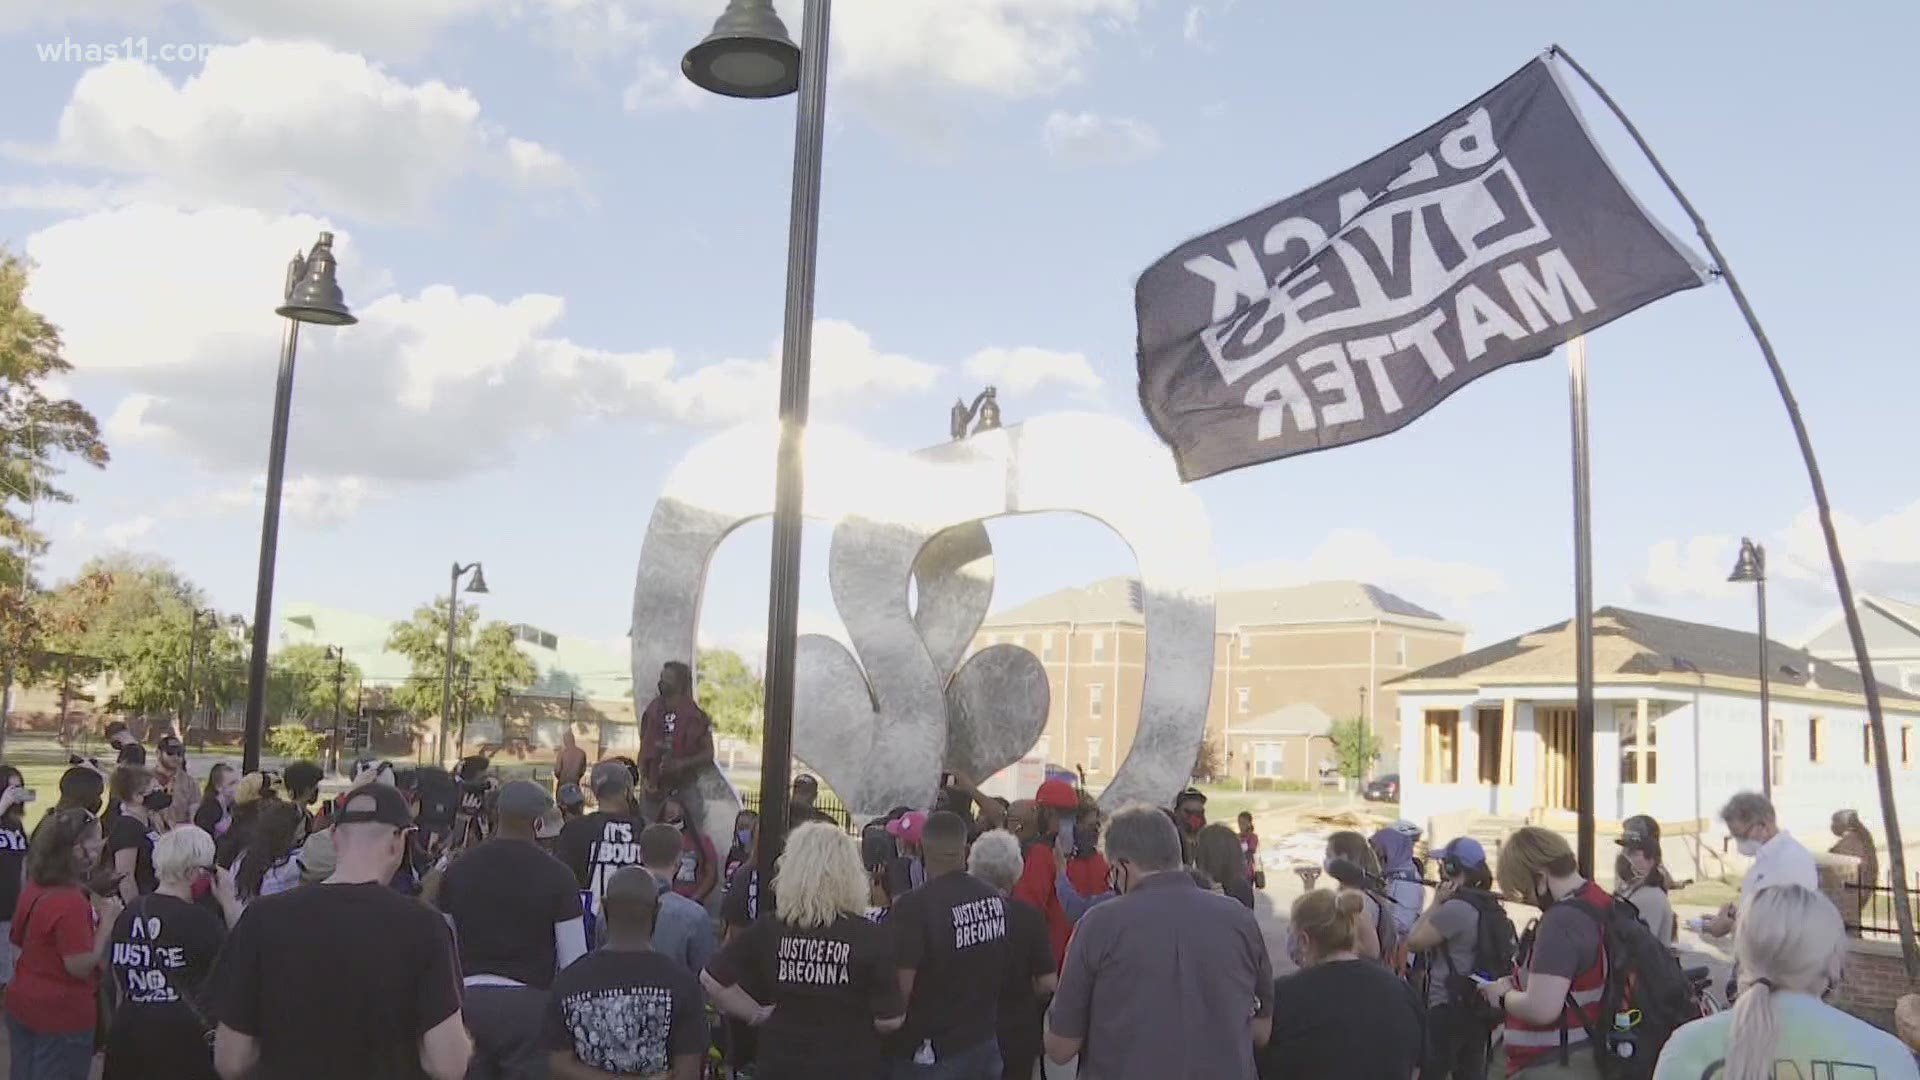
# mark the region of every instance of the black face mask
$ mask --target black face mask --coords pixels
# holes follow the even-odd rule
[[[163,811],[171,807],[174,798],[171,792],[162,790],[148,793],[142,801],[142,805],[149,811]]]
[[[675,689],[672,683],[662,680],[657,685],[658,694],[661,698],[670,699],[675,696],[674,691]]]

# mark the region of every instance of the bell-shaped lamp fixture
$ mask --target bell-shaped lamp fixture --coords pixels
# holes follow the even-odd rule
[[[770,0],[731,0],[708,37],[688,51],[682,62],[683,74],[701,88],[723,96],[754,99],[784,96],[799,89],[800,49],[792,40]]]
[[[1749,539],[1743,538],[1736,565],[1727,581],[1735,583],[1751,583],[1763,581],[1765,577],[1764,552],[1763,548]]]
[[[296,274],[290,274],[291,281],[282,306],[277,309],[277,314],[300,322],[336,326],[354,325],[358,320],[348,309],[337,279],[337,263],[332,251],[333,234],[323,231],[304,261],[296,257],[295,264]]]
[[[484,575],[483,569],[477,562],[473,568],[473,574],[470,582],[465,591],[475,594],[488,594],[489,590]]]

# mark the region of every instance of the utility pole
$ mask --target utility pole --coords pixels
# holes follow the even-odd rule
[[[331,645],[328,649],[328,655],[335,660],[336,666],[333,678],[335,697],[332,726],[331,755],[330,771],[338,773],[341,756],[341,729],[340,725],[344,683],[344,649]]]

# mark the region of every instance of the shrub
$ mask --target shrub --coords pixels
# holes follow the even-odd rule
[[[302,725],[289,723],[276,726],[269,731],[266,740],[268,750],[273,754],[288,760],[317,760],[325,746],[326,736],[319,732],[309,730]]]

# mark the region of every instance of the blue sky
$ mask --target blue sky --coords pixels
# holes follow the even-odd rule
[[[724,420],[771,415],[771,359],[781,323],[793,103],[708,100],[680,83],[676,61],[723,6],[719,0],[434,0],[408,5],[242,0],[24,0],[0,14],[0,237],[42,264],[34,301],[67,332],[75,394],[108,423],[113,465],[66,478],[76,503],[42,511],[53,578],[114,546],[167,555],[230,610],[250,610],[278,326],[271,312],[285,259],[324,223],[341,233],[345,281],[363,326],[307,332],[297,387],[277,595],[399,616],[443,586],[451,559],[486,561],[492,615],[606,640],[625,632],[640,541],[664,472]],[[1176,243],[1332,174],[1438,119],[1558,40],[1610,87],[1705,214],[1763,317],[1806,411],[1862,589],[1920,598],[1920,494],[1902,444],[1920,388],[1901,327],[1915,291],[1920,228],[1898,201],[1920,171],[1908,114],[1920,82],[1905,48],[1920,20],[1911,4],[1744,4],[1737,18],[1711,5],[1373,4],[1358,23],[1350,7],[1218,0],[845,0],[837,4],[819,272],[815,415],[904,450],[944,438],[947,405],[981,386],[994,349],[1015,350],[999,378],[1006,419],[1084,408],[1140,420],[1133,389],[1132,278]],[[1363,576],[1468,624],[1481,643],[1565,617],[1572,600],[1566,374],[1561,355],[1484,378],[1392,438],[1200,481],[1226,582]],[[1791,639],[1833,610],[1807,484],[1774,388],[1723,286],[1677,295],[1591,337],[1597,600],[1746,627],[1751,598],[1722,582],[1743,532],[1770,545],[1778,636]],[[1130,567],[1126,546],[1090,522],[1032,519],[996,525],[1000,605]],[[769,530],[739,532],[714,563],[703,630],[712,640],[759,648]],[[1685,235],[1678,209],[1590,99],[1601,141],[1649,206]],[[805,629],[831,626],[820,528],[808,532]],[[145,36],[146,62],[42,61],[40,46],[121,44]],[[192,46],[193,61],[161,58],[165,44]]]

